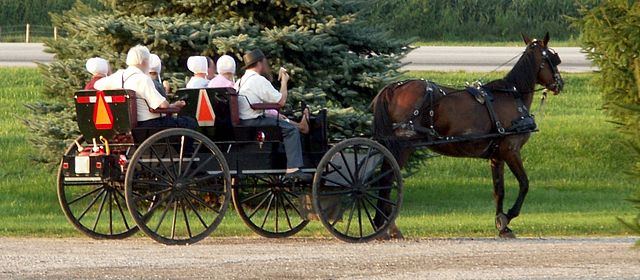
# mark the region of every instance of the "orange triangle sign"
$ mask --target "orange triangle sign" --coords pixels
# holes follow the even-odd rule
[[[112,129],[113,125],[113,117],[110,108],[105,99],[104,92],[99,90],[96,95],[96,102],[94,106],[93,117],[93,121],[96,129],[101,130],[105,130]]]
[[[197,109],[196,116],[199,126],[214,126],[215,122],[215,113],[206,90],[202,88],[199,93]]]

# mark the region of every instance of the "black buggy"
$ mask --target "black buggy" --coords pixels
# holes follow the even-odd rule
[[[238,113],[238,94],[230,89],[180,89],[176,95],[184,98],[188,105],[180,111],[168,109],[154,110],[158,113],[195,117],[200,126],[197,131],[179,128],[157,129],[136,127],[136,92],[125,90],[95,91],[78,91],[75,95],[77,123],[82,134],[64,153],[58,173],[58,198],[63,211],[68,219],[79,231],[93,238],[110,239],[126,238],[140,230],[153,239],[164,244],[192,244],[210,235],[221,222],[232,200],[239,217],[256,233],[265,237],[276,238],[292,236],[303,229],[312,219],[318,219],[335,237],[348,242],[365,242],[381,237],[397,217],[402,201],[403,185],[399,167],[393,156],[384,146],[370,139],[354,138],[341,141],[330,141],[327,135],[327,111],[322,110],[310,118],[310,134],[303,136],[304,172],[314,174],[313,183],[298,182],[285,179],[286,160],[279,127],[253,127],[240,125]],[[255,110],[280,109],[276,104],[250,104]]]

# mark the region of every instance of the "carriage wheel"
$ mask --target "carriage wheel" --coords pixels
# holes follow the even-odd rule
[[[238,185],[234,186],[232,193],[235,207],[237,212],[246,225],[259,235],[269,238],[282,238],[292,236],[304,228],[309,222],[305,217],[301,206],[302,192],[302,187],[293,185],[293,183],[283,179],[283,176],[277,175],[267,176],[248,176],[240,180]]]
[[[366,242],[380,237],[386,232],[397,216],[402,202],[402,192],[403,184],[399,166],[391,153],[383,146],[372,140],[361,138],[354,138],[340,142],[328,151],[318,165],[313,184],[313,206],[324,227],[339,239],[348,242]]]
[[[192,244],[206,237],[220,224],[229,205],[231,180],[228,166],[222,153],[212,141],[203,135],[193,130],[175,128],[161,131],[150,137],[140,145],[132,157],[126,174],[125,189],[127,206],[137,225],[147,235],[158,242],[169,245],[177,245]]]
[[[95,239],[122,239],[131,236],[139,230],[127,212],[124,191],[124,186],[119,182],[97,182],[93,183],[83,182],[66,182],[63,174],[62,161],[58,171],[57,192],[59,202],[64,213],[71,224],[84,234]],[[65,156],[73,156],[78,154],[74,144],[71,144],[65,152]],[[76,141],[80,142],[84,141],[81,135]]]

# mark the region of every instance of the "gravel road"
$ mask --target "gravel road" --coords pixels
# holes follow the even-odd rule
[[[518,239],[514,240],[476,239],[427,239],[381,242],[365,244],[348,244],[329,239],[296,239],[274,240],[258,238],[211,238],[191,246],[169,247],[157,244],[146,238],[136,238],[120,241],[99,241],[82,238],[0,238],[0,278],[21,279],[188,279],[200,278],[215,279],[408,279],[640,279],[640,249],[631,249],[634,239],[624,238]]]

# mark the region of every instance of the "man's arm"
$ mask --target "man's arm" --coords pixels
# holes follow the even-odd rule
[[[288,95],[288,84],[289,76],[287,72],[285,71],[281,71],[280,74],[281,87],[280,88],[281,98],[278,102],[279,105],[283,107],[285,106]]]

